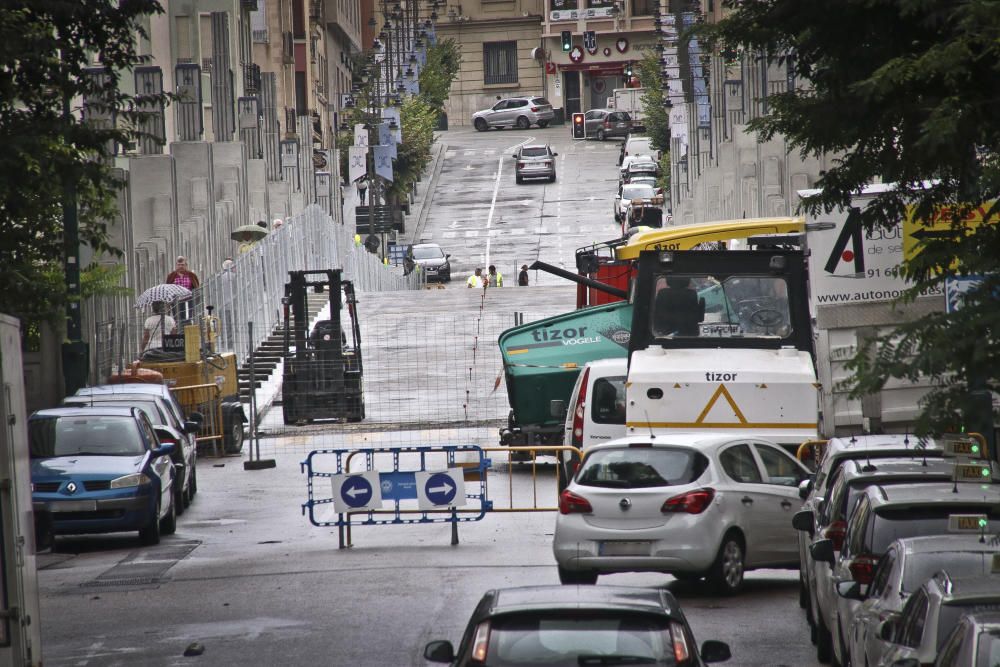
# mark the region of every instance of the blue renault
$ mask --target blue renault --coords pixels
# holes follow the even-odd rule
[[[173,489],[175,469],[170,457],[174,444],[160,444],[148,418],[139,408],[96,406],[84,408],[61,408],[41,410],[33,414],[28,422],[33,504],[36,514],[47,515],[54,535],[116,532],[138,530],[143,544],[157,544],[162,534],[172,534],[176,529],[176,510]]]

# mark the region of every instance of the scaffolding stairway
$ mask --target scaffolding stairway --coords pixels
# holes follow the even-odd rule
[[[282,358],[284,350],[284,333],[283,324],[279,323],[271,333],[254,351],[254,360],[253,389],[260,388],[261,384],[270,378]],[[329,293],[309,293],[307,297],[308,309],[308,320],[311,327],[319,313],[329,301]],[[251,387],[251,371],[247,362],[238,369],[240,401],[249,404]]]

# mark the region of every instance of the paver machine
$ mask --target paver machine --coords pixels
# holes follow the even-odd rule
[[[357,303],[353,283],[343,279],[341,270],[290,271],[283,300],[284,312],[284,362],[282,398],[284,424],[298,424],[321,420],[338,420],[355,422],[364,419],[363,376],[360,329],[356,308]],[[329,292],[330,317],[315,323],[309,331],[307,294],[311,290],[316,293]]]

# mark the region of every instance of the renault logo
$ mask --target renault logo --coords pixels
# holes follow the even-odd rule
[[[622,498],[619,503],[620,508],[624,511],[626,511],[630,508],[632,503],[629,498]]]
[[[66,489],[67,493],[72,494],[76,493],[77,488],[77,484],[76,486],[75,482],[71,482],[67,485]]]

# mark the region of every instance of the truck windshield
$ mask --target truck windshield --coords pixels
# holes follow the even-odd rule
[[[780,338],[786,338],[792,333],[787,286],[783,277],[731,276],[721,282],[711,275],[697,274],[665,274],[657,276],[653,293],[651,328],[654,337]]]

